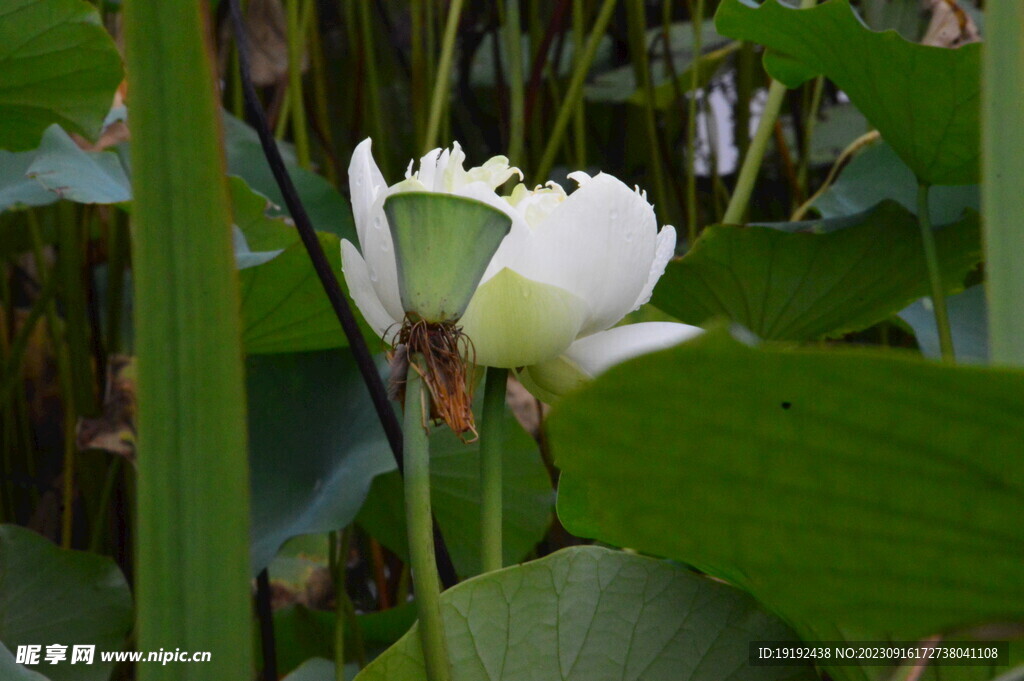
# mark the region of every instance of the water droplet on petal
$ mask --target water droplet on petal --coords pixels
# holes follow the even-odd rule
[[[374,229],[381,229],[382,223],[381,217],[377,215],[374,219],[373,224]]]
[[[371,282],[377,282],[378,278],[378,276],[376,270],[370,267],[369,272],[369,277]]]
[[[522,297],[525,299],[529,299],[531,296],[531,291],[527,289],[522,291]]]
[[[390,241],[386,240],[381,240],[380,247],[381,251],[386,253],[391,251],[391,245]]]

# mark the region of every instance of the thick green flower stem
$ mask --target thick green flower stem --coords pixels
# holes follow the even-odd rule
[[[756,130],[740,170],[734,190],[722,220],[725,224],[741,224],[744,219],[755,182],[775,126],[787,89],[785,85],[777,81],[773,80],[769,88],[768,97]],[[807,9],[815,6],[817,0],[801,0],[800,9]]]
[[[922,182],[918,189],[918,218],[929,277],[934,314],[937,327],[940,345],[940,350],[943,360],[951,362],[955,360],[954,349],[948,317],[941,273],[939,269],[936,245],[930,219],[928,195],[930,187]]]
[[[566,130],[582,97],[584,84],[587,74],[596,54],[598,47],[614,11],[616,4],[615,0],[604,0],[588,38],[581,58],[576,63],[569,84],[553,125],[546,146],[534,177],[541,178],[547,177],[556,158],[557,153],[561,147]]]
[[[504,7],[503,32],[506,62],[508,67],[509,107],[509,135],[508,156],[513,164],[526,165],[522,157],[523,152],[525,131],[524,124],[524,92],[520,24],[520,11],[519,0],[505,0]]]
[[[444,33],[441,53],[432,95],[425,140],[423,149],[425,153],[434,148],[440,131],[442,114],[445,108],[450,86],[451,68],[455,47],[458,26],[462,11],[464,0],[451,0]]]
[[[503,507],[502,494],[502,444],[504,440],[502,428],[504,415],[508,370],[492,367],[487,369],[480,439],[481,530],[481,559],[482,571],[486,573],[503,567],[502,511]]]
[[[770,86],[766,103],[753,138],[740,170],[735,187],[722,220],[727,224],[742,224],[759,170],[774,130],[774,126],[786,94],[787,88],[783,83],[773,80]]]
[[[421,355],[410,357],[410,365],[407,376],[404,419],[405,471],[404,484],[410,561],[415,581],[415,600],[418,612],[419,634],[424,657],[428,681],[449,681],[451,674],[440,607],[440,583],[437,571],[433,539],[429,465],[429,442],[426,425],[429,415],[429,394],[419,372],[426,369]]]
[[[687,248],[691,248],[697,237],[698,231],[698,214],[696,172],[696,146],[699,78],[701,69],[696,67],[702,53],[702,26],[704,15],[704,0],[691,0],[690,6],[693,41],[694,67],[691,72],[690,91],[688,101],[686,139],[687,161],[686,175],[687,217]],[[749,100],[745,105],[749,108]],[[741,97],[739,102],[745,101]]]

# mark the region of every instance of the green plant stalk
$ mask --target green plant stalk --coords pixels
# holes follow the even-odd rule
[[[644,9],[644,0],[627,0],[627,17],[630,51],[633,57],[634,72],[638,84],[645,94],[644,119],[649,155],[649,163],[654,185],[654,192],[656,207],[661,214],[662,222],[666,222],[669,204],[663,172],[654,106],[654,90],[651,76],[646,43],[646,21]],[[698,71],[695,58],[694,74]],[[699,52],[695,56],[699,60]]]
[[[63,444],[64,452],[62,472],[63,478],[62,498],[64,502],[61,524],[61,544],[63,548],[71,548],[74,506],[73,501],[75,466],[75,435],[76,411],[69,355],[61,333],[55,304],[52,298],[46,306],[47,328],[54,354],[55,363],[57,367],[63,410]],[[34,260],[38,277],[44,288],[55,282],[59,283],[59,278],[53,273],[47,273],[42,233],[34,210],[28,210],[28,220]]]
[[[410,568],[408,563],[402,563],[398,581],[395,592],[395,603],[404,603],[408,602],[410,587]]]
[[[560,107],[536,172],[533,176],[539,179],[547,177],[554,163],[556,156],[574,112],[582,97],[584,81],[596,54],[598,46],[611,18],[616,4],[615,0],[604,0],[588,38],[582,56],[575,64],[568,88]]]
[[[756,179],[784,99],[787,87],[774,79],[769,88],[768,97],[756,130],[747,153],[744,157],[734,190],[722,220],[725,224],[739,224],[743,222]],[[801,0],[800,9],[807,9],[816,5],[816,0]]]
[[[686,141],[687,155],[686,182],[686,194],[688,247],[692,247],[697,237],[699,227],[698,222],[698,210],[696,184],[696,139],[699,93],[699,70],[697,64],[702,52],[702,26],[704,18],[704,0],[695,0],[691,5],[691,23],[693,35],[694,66],[691,73],[690,95],[688,99]]]
[[[310,151],[303,93],[302,64],[305,42],[304,24],[300,10],[300,0],[287,0],[287,7],[288,89],[288,93],[291,104],[291,114],[292,132],[295,145],[297,162],[301,167],[309,169],[311,165]]]
[[[686,171],[677,172],[671,156],[666,153],[667,145],[666,140],[679,140],[681,130],[685,137],[686,117],[666,116],[662,118],[661,151],[666,167],[670,193],[674,198],[678,208],[680,219],[688,221],[689,216],[687,204]],[[662,0],[660,29],[662,54],[672,88],[674,106],[680,111],[686,110],[686,100],[683,87],[679,80],[679,74],[675,66],[671,48],[671,33],[673,10],[673,0]],[[685,152],[682,158],[687,160],[689,152]]]
[[[89,217],[94,210],[92,206],[81,206],[77,212],[74,204],[67,203],[60,206],[60,217],[57,227],[57,239],[58,255],[56,271],[59,281],[59,296],[63,301],[64,330],[69,360],[69,368],[76,412],[72,415],[77,418],[78,414],[94,416],[97,408],[86,297],[83,278],[84,248],[89,230]]]
[[[13,453],[16,449],[15,434],[15,405],[13,399],[10,404],[4,398],[1,403],[3,410],[2,456],[3,494],[0,509],[0,522],[14,522],[16,518],[16,506],[14,487],[12,478],[13,468]],[[0,269],[0,304],[4,313],[4,322],[0,331],[0,359],[4,367],[4,384],[17,385],[15,377],[20,378],[20,365],[17,372],[8,373],[8,368],[11,364],[11,338],[9,334],[14,324],[14,314],[8,274],[8,265],[5,261]],[[6,397],[6,390],[2,395]]]
[[[65,350],[57,350],[64,355],[63,365],[64,369],[61,378],[62,388],[69,388],[64,392],[63,451],[62,478],[63,482],[62,497],[63,501],[61,531],[61,547],[69,550],[72,546],[74,511],[74,497],[76,468],[75,464],[77,456],[75,402],[70,390],[71,382],[68,367],[70,363]]]
[[[231,83],[231,112],[237,118],[244,119],[244,102],[241,81],[240,66],[237,51],[237,47],[231,51],[230,59]]]
[[[736,184],[723,217],[723,222],[729,224],[739,224],[743,222],[756,179],[769,143],[774,131],[774,125],[777,118],[787,90],[785,85],[777,81],[772,81],[765,106],[747,153],[743,161]]]
[[[743,41],[736,57],[736,78],[737,100],[734,113],[734,138],[739,158],[744,158],[749,148],[750,138],[750,104],[754,90],[754,74],[759,69],[753,44],[748,41]]]
[[[372,131],[374,142],[377,147],[374,153],[380,161],[380,169],[385,177],[390,177],[390,157],[387,152],[388,146],[388,137],[383,126],[384,116],[380,101],[380,85],[375,54],[373,31],[371,20],[372,2],[357,2],[356,6],[359,13],[360,28],[363,50],[363,61],[366,70],[367,120]]]
[[[813,82],[811,96],[804,123],[803,152],[800,157],[797,174],[797,182],[801,197],[806,197],[809,193],[808,179],[809,169],[812,152],[813,137],[822,98],[824,85],[824,76],[818,76]]]
[[[419,620],[419,634],[425,662],[427,681],[450,681],[451,672],[440,605],[440,583],[437,570],[433,539],[429,463],[429,440],[426,428],[429,417],[429,396],[419,371],[425,372],[425,364],[419,355],[410,358],[410,366],[407,374],[404,422],[404,444],[405,461],[404,482],[410,562],[415,581],[415,598]]]
[[[108,466],[96,512],[92,523],[89,551],[96,554],[101,551],[107,523],[110,505],[114,489],[121,473],[122,456],[114,455]]]
[[[578,62],[582,57],[585,48],[586,36],[585,24],[586,18],[586,8],[584,0],[573,0],[573,21],[572,32],[574,61]],[[579,106],[575,108],[573,119],[573,138],[575,145],[575,159],[577,167],[582,168],[586,166],[586,139],[585,106]]]
[[[344,529],[339,532],[330,532],[332,562],[331,569],[334,577],[335,595],[335,616],[334,645],[335,677],[336,681],[345,681],[345,647],[344,643],[345,625],[347,618],[347,603],[346,564],[350,534],[350,530]]]
[[[246,399],[241,343],[240,296],[231,240],[232,213],[228,197],[220,136],[220,111],[208,45],[206,4],[184,0],[127,0],[124,9],[125,50],[132,96],[132,162],[134,191],[132,248],[135,300],[139,450],[137,491],[136,597],[138,646],[141,650],[174,649],[211,651],[210,662],[183,666],[139,665],[139,681],[213,681],[253,677],[249,547],[249,514]]]
[[[439,3],[432,0],[421,0],[425,8],[424,19],[424,24],[426,32],[425,41],[425,68],[423,84],[425,98],[427,84],[433,83],[437,72],[434,56],[437,52],[437,27],[436,10]],[[423,129],[425,137],[427,129],[425,125]]]
[[[0,405],[6,406],[21,378],[22,364],[29,341],[37,323],[41,317],[48,314],[50,306],[56,291],[56,280],[52,278],[45,282],[44,286],[28,315],[22,322],[20,327],[5,355],[4,364],[3,384],[0,388]]]
[[[423,149],[424,154],[436,146],[441,124],[442,115],[446,109],[457,31],[463,7],[464,0],[451,0],[442,43],[441,52],[435,77],[428,120]]]
[[[508,68],[509,108],[509,138],[508,157],[513,165],[525,163],[522,157],[525,137],[524,118],[524,92],[520,24],[521,19],[519,0],[505,0],[504,5],[505,13],[503,29],[505,48],[505,57]]]
[[[231,84],[231,111],[236,118],[243,119],[245,115],[244,102],[244,98],[242,89],[240,63],[238,53],[237,40],[233,40],[231,47],[230,58]],[[246,16],[248,0],[241,0],[239,4],[243,16]]]
[[[359,33],[357,10],[356,4],[347,0],[339,0],[339,13],[343,14],[345,31],[349,53],[346,62],[350,68],[346,78],[342,78],[342,84],[348,86],[348,91],[342,93],[343,100],[353,102],[352,106],[342,107],[346,117],[346,126],[350,133],[350,143],[354,146],[359,142],[358,132],[364,128],[363,118],[364,104],[363,106],[365,84],[361,74],[363,67],[361,61],[363,48]]]
[[[129,246],[125,214],[119,211],[114,213],[108,227],[107,245],[108,259],[108,273],[105,350],[109,354],[121,352],[121,330],[125,282],[125,268]]]
[[[410,5],[411,38],[410,59],[410,97],[415,139],[417,144],[425,140],[424,99],[423,84],[427,82],[424,43],[425,21],[425,0],[411,0]]]
[[[308,31],[306,35],[310,36],[310,47],[312,86],[312,90],[314,110],[313,115],[323,136],[323,142],[328,152],[327,157],[329,162],[324,164],[324,170],[329,182],[337,188],[341,169],[337,167],[338,163],[337,159],[328,101],[328,87],[325,72],[326,68],[321,37],[318,30]],[[309,6],[314,26],[319,26],[319,11],[314,1]]]
[[[29,479],[36,476],[35,455],[35,438],[25,391],[21,389],[8,391],[8,386],[22,388],[22,362],[29,337],[49,301],[41,303],[37,300],[15,333],[17,320],[6,262],[0,269],[0,285],[5,322],[0,332],[0,373],[4,387],[0,393],[0,406],[4,411],[4,478],[6,482],[7,494],[6,498],[10,505],[9,513],[6,517],[12,522],[17,522],[17,495],[12,476],[16,459],[20,460]],[[30,486],[25,494],[33,505],[38,503],[39,492],[35,486]],[[52,297],[56,287],[51,287],[48,297]]]
[[[274,127],[274,137],[279,140],[283,139],[291,119],[291,108],[292,92],[289,88],[284,93],[281,99],[281,104],[277,114],[277,118]]]
[[[1012,0],[992,0],[985,5],[985,47],[983,51],[982,124],[982,212],[984,216],[990,358],[996,364],[1024,365],[1024,316],[1020,311],[1024,298],[1024,231],[1021,227],[1021,217],[1024,213],[1024,130],[1020,117],[1024,104],[1024,90],[1019,86],[1024,80],[1024,37],[1020,34],[1024,21],[1024,3]]]
[[[484,573],[503,568],[503,527],[502,523],[503,503],[503,471],[502,447],[504,440],[503,426],[506,396],[508,370],[490,367],[486,374],[480,441],[481,529],[481,569]]]
[[[529,0],[528,23],[528,30],[529,38],[528,49],[530,69],[530,76],[528,82],[530,89],[528,96],[532,102],[531,115],[525,124],[530,128],[529,133],[532,139],[544,139],[544,129],[548,111],[547,104],[540,88],[540,81],[534,86],[532,73],[535,62],[542,57],[540,53],[544,43],[544,9],[551,10],[547,5],[543,5],[537,0]],[[536,158],[537,152],[533,150],[532,146],[525,151],[529,157]]]
[[[349,657],[355,657],[356,661],[360,668],[365,667],[368,662],[368,658],[362,630],[354,605],[347,592],[341,594],[344,602],[344,614],[347,619],[347,623],[348,629],[352,632],[351,641],[353,650]]]
[[[918,223],[920,227],[924,252],[928,271],[934,313],[939,339],[941,356],[944,361],[955,362],[955,356],[942,279],[938,261],[937,250],[930,217],[929,200],[929,185],[920,182],[918,189]]]

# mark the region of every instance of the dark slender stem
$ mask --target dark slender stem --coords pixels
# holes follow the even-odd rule
[[[269,165],[278,184],[285,202],[326,294],[329,299],[347,338],[353,354],[369,390],[377,412],[400,469],[403,465],[401,427],[387,397],[386,389],[352,312],[320,244],[310,220],[299,198],[276,144],[270,132],[264,112],[257,98],[250,76],[248,53],[249,45],[242,22],[237,0],[230,0],[230,6],[239,52],[243,91],[248,111],[253,121]]]
[[[257,585],[256,604],[260,630],[262,657],[262,666],[261,681],[277,681],[278,677],[277,668],[276,649],[269,577],[267,569],[263,569],[257,576]]]
[[[955,355],[947,309],[941,271],[939,264],[935,239],[931,224],[929,202],[929,185],[921,182],[918,189],[918,218],[929,277],[934,314],[940,345],[941,356],[944,361],[955,362]]]
[[[237,42],[243,92],[247,109],[260,139],[265,156],[319,279],[347,338],[351,350],[370,395],[400,472],[404,469],[402,428],[389,400],[383,381],[351,310],[324,252],[308,215],[296,191],[268,125],[266,117],[250,77],[249,46],[238,0],[228,0],[232,23]],[[435,523],[434,534],[440,576],[445,588],[456,584],[458,579],[442,537]]]

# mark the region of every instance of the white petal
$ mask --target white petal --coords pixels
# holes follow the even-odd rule
[[[646,322],[620,326],[582,338],[573,343],[565,353],[566,358],[573,362],[591,377],[595,377],[612,366],[637,356],[674,346],[699,335],[705,332],[701,328],[684,324],[671,322]]]
[[[342,267],[349,292],[366,321],[377,334],[387,341],[397,330],[397,320],[387,312],[379,299],[370,279],[366,263],[354,245],[344,238],[341,243]]]
[[[572,172],[567,175],[568,178],[573,180],[581,187],[593,179],[589,174],[584,171],[581,170]]]
[[[513,223],[523,220],[521,214],[503,198],[499,197],[489,185],[483,181],[475,181],[463,185],[451,193],[455,195],[477,200],[487,204],[501,211],[510,217]]]
[[[655,286],[663,274],[668,263],[674,255],[676,240],[676,232],[672,226],[666,226],[658,233],[655,256],[650,268],[648,279],[632,308],[634,310],[647,303],[651,297]]]
[[[425,186],[428,191],[434,190],[435,179],[439,158],[443,152],[440,148],[435,148],[424,155],[420,160],[419,168],[418,172],[414,174]]]
[[[531,383],[540,388],[546,396],[566,394],[614,365],[640,355],[671,347],[703,333],[703,329],[683,324],[664,322],[648,322],[617,327],[591,335],[576,341],[560,357],[531,366],[527,368]],[[524,385],[531,387],[525,380]]]
[[[631,310],[647,282],[655,254],[657,225],[653,207],[617,178],[602,173],[586,182],[555,209],[534,231],[537,242],[529,262],[515,264],[514,268],[526,277],[565,288],[588,302],[593,315],[581,333],[585,335],[610,327]]]
[[[406,180],[394,187],[381,192],[370,211],[367,228],[361,237],[361,251],[367,267],[369,279],[380,301],[389,314],[395,319],[404,319],[404,310],[400,297],[396,262],[392,236],[383,207],[385,199],[399,187],[413,184],[416,180]]]
[[[587,315],[587,306],[583,300],[562,289],[527,279],[506,268],[478,288],[459,324],[472,342],[475,352],[475,364],[510,368],[542,362],[556,357],[571,345]]]
[[[516,264],[531,257],[532,240],[529,229],[521,213],[504,198],[497,196],[492,188],[482,181],[475,181],[467,184],[458,189],[455,194],[483,202],[502,211],[512,219],[511,231],[500,244],[482,278],[480,284],[485,283],[506,267],[516,270]]]
[[[360,246],[363,246],[364,233],[369,227],[371,210],[377,198],[388,187],[379,169],[372,156],[372,140],[368,137],[358,145],[353,153],[348,170],[352,207],[357,233],[360,240]]]

